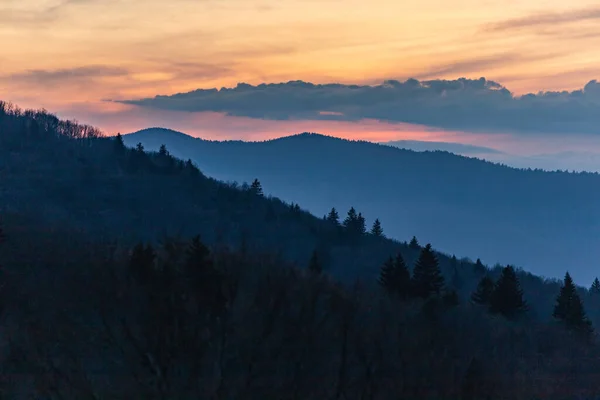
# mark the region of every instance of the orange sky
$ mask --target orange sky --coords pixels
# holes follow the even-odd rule
[[[42,107],[88,122],[85,117],[110,133],[164,123],[139,119],[143,112],[117,110],[98,103],[103,99],[119,99],[168,94],[201,88],[231,86],[241,81],[253,84],[300,79],[313,82],[378,83],[385,79],[481,77],[496,80],[518,94],[531,91],[581,88],[590,79],[599,78],[600,10],[597,1],[575,0],[568,2],[553,0],[405,0],[276,0],[0,0],[0,98],[13,101],[26,107]],[[362,123],[362,128],[319,123],[311,127],[300,124],[288,128],[294,131],[328,129],[326,133],[358,131],[367,139],[367,131],[376,136],[389,132],[389,127]],[[395,127],[387,137],[397,136],[404,128]]]

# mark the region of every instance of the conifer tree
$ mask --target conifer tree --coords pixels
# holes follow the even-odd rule
[[[485,271],[486,269],[486,268],[483,264],[479,258],[478,257],[474,266],[474,268],[475,272],[480,273]]]
[[[500,277],[496,283],[490,299],[490,305],[489,309],[492,314],[500,314],[507,318],[513,318],[528,310],[527,304],[523,298],[523,294],[515,269],[509,265],[504,267]]]
[[[353,230],[355,228],[357,220],[358,220],[358,216],[353,206],[349,210],[345,219],[343,222],[343,226],[349,230]]]
[[[255,178],[250,187],[250,191],[254,193],[255,195],[259,196],[263,196],[263,191],[262,186],[259,180]]]
[[[471,294],[471,299],[474,303],[482,305],[489,305],[492,294],[494,290],[494,281],[490,277],[486,275],[480,280],[475,291]]]
[[[426,298],[434,294],[439,295],[444,287],[444,279],[441,273],[437,257],[432,249],[431,244],[427,244],[421,251],[420,255],[415,265],[413,272],[412,286],[414,295],[422,298]]]
[[[563,322],[568,329],[580,332],[586,334],[591,334],[593,330],[590,320],[587,317],[580,296],[578,295],[576,287],[568,271],[565,275],[564,281],[556,300],[556,304],[553,313],[553,317]]]
[[[421,248],[421,247],[416,237],[417,236],[413,236],[409,244],[409,248],[417,250]]]
[[[114,142],[115,143],[114,145],[116,150],[119,152],[125,149],[126,147],[122,136],[119,132],[115,137]]]
[[[144,153],[145,150],[144,147],[140,141],[136,146],[136,150],[140,153]]]
[[[322,266],[318,256],[318,251],[314,250],[311,256],[308,267],[310,272],[316,274],[320,274],[322,271]]]
[[[590,288],[590,292],[593,294],[600,294],[600,280],[596,277],[593,282]]]
[[[357,218],[356,225],[356,232],[361,235],[365,234],[366,232],[366,223],[365,218],[361,215],[363,214],[359,213]]]
[[[395,292],[395,270],[394,261],[391,255],[382,266],[380,270],[380,275],[378,281],[381,286],[389,292],[391,293]]]
[[[330,222],[337,226],[340,224],[339,220],[339,216],[337,210],[334,208],[333,207],[327,216],[326,219]]]
[[[400,298],[404,300],[408,299],[410,296],[411,282],[410,277],[410,273],[402,256],[399,252],[395,259],[391,257],[387,260],[381,268],[379,280],[380,285],[386,289],[387,291],[396,295]]]
[[[159,155],[164,157],[169,156],[169,153],[167,149],[165,144],[161,144],[160,148],[159,149]]]
[[[383,230],[381,226],[381,221],[380,223],[379,219],[376,219],[373,224],[372,228],[371,229],[371,234],[377,237],[384,237],[383,232]]]

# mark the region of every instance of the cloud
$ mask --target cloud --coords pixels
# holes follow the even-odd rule
[[[574,10],[568,12],[552,13],[540,13],[518,18],[509,19],[488,25],[483,29],[487,31],[499,32],[516,29],[531,28],[536,28],[576,22],[591,21],[600,19],[600,7],[591,7],[589,8]]]
[[[125,76],[129,74],[129,70],[119,67],[96,65],[85,66],[70,68],[47,70],[49,69],[35,69],[3,76],[1,79],[20,83],[49,85],[62,83],[69,81],[93,80],[99,78]]]
[[[426,125],[444,129],[492,132],[585,133],[598,133],[600,124],[600,83],[591,80],[583,89],[573,91],[532,93],[517,97],[499,83],[481,78],[476,80],[461,78],[456,80],[439,80],[419,81],[411,78],[404,82],[390,80],[378,85],[313,84],[301,81],[292,81],[285,83],[252,85],[241,83],[234,88],[210,89],[200,89],[185,93],[134,100],[125,100],[120,102],[147,108],[177,111],[200,112],[212,111],[228,115],[273,120],[335,120],[356,121],[365,119]]]

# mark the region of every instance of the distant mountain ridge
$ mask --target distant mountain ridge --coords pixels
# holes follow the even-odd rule
[[[503,152],[492,148],[465,144],[461,143],[430,141],[402,140],[395,141],[379,142],[381,144],[418,151],[434,151],[438,150],[442,151],[446,151],[457,154],[502,154]]]
[[[157,150],[162,143],[177,157],[193,160],[206,175],[227,181],[249,182],[258,177],[266,191],[287,201],[297,201],[314,214],[322,215],[335,206],[343,216],[352,205],[365,215],[369,224],[377,217],[381,220],[386,234],[404,241],[414,234],[424,241],[433,243],[441,250],[463,255],[477,256],[487,263],[513,263],[537,274],[559,278],[568,265],[576,281],[587,284],[598,272],[589,268],[600,256],[600,246],[596,246],[600,235],[600,178],[597,174],[536,171],[512,168],[490,162],[443,152],[418,152],[362,141],[352,141],[316,134],[302,134],[261,142],[225,141],[206,141],[156,128],[123,136],[128,147],[140,142],[149,150]]]

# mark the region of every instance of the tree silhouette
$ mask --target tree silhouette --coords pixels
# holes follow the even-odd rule
[[[256,195],[259,196],[263,196],[263,191],[262,186],[259,180],[255,178],[250,187],[250,191]]]
[[[359,213],[357,218],[357,222],[356,231],[361,235],[365,234],[366,232],[366,225],[365,218],[361,215],[363,214]]]
[[[332,208],[328,215],[327,214],[326,220],[332,223],[337,226],[340,224],[339,220],[339,216],[337,210],[334,208]]]
[[[478,257],[475,263],[474,268],[474,269],[476,273],[483,273],[486,271],[486,267],[483,264],[479,258]]]
[[[590,288],[590,292],[594,294],[600,294],[600,280],[596,277],[593,282]]]
[[[380,223],[379,219],[376,219],[373,224],[372,228],[371,229],[371,234],[377,237],[384,237],[383,232],[383,230],[381,226],[381,221]]]
[[[490,305],[489,309],[492,314],[500,314],[507,318],[513,318],[524,312],[528,309],[527,305],[523,298],[523,294],[515,269],[509,265],[502,269],[502,272],[500,277],[496,283],[490,299]]]
[[[587,317],[580,296],[578,295],[576,287],[568,271],[565,275],[564,281],[556,300],[556,304],[553,313],[553,317],[563,322],[568,329],[578,331],[590,335],[593,331],[592,325]]]
[[[346,217],[343,223],[343,225],[349,233],[356,235],[361,235],[367,232],[366,231],[365,220],[361,213],[357,213],[353,206],[351,207],[348,212]]]
[[[421,247],[416,237],[417,236],[413,236],[409,244],[409,248],[417,250],[421,248]]]
[[[316,274],[320,274],[322,271],[322,267],[321,263],[319,259],[317,250],[313,250],[309,263],[308,268],[310,272]]]
[[[493,281],[490,277],[486,275],[480,280],[475,291],[471,294],[471,299],[474,303],[482,305],[489,305],[491,297],[494,291],[495,286]]]
[[[395,259],[389,257],[381,268],[379,280],[380,285],[385,288],[388,292],[396,295],[403,300],[409,299],[411,287],[410,273],[402,256],[399,252]]]
[[[437,257],[432,249],[431,244],[427,244],[421,251],[420,255],[415,265],[413,272],[412,286],[414,295],[422,298],[426,298],[434,294],[439,295],[444,287],[444,279],[441,273]]]
[[[114,145],[117,152],[122,152],[126,147],[122,136],[119,132],[115,137],[114,141]]]
[[[140,153],[144,153],[145,150],[143,145],[140,141],[136,146],[136,150]]]
[[[463,282],[460,275],[458,265],[459,267],[459,263],[455,255],[454,254],[450,260],[451,271],[452,269],[451,284],[453,288],[459,289],[463,286]]]
[[[170,155],[167,149],[165,144],[161,144],[160,148],[159,149],[159,155],[165,157]]]

